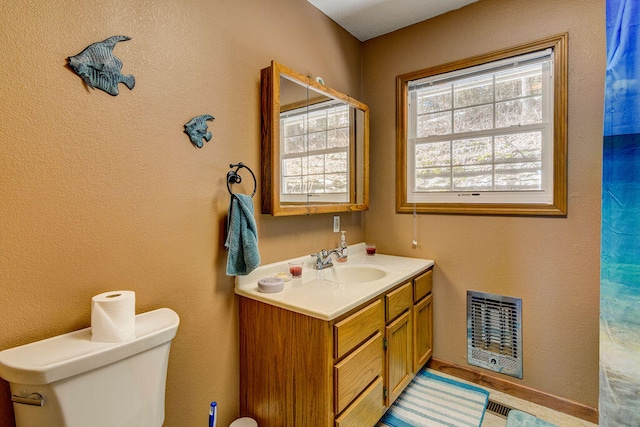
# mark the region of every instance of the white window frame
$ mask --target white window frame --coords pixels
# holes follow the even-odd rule
[[[398,104],[397,153],[397,212],[454,213],[528,215],[566,215],[566,89],[567,75],[566,52],[567,34],[562,34],[551,38],[473,58],[398,76],[397,81]],[[414,87],[446,80],[464,79],[472,74],[491,74],[514,64],[534,63],[543,63],[543,81],[542,100],[543,118],[541,123],[531,124],[463,133],[416,137],[417,115]],[[541,188],[536,190],[500,191],[475,189],[458,191],[454,188],[436,191],[417,191],[415,179],[416,175],[415,150],[417,144],[453,141],[473,137],[488,137],[512,134],[527,131],[541,132],[542,138],[542,157]],[[488,104],[496,105],[494,100]],[[454,165],[447,165],[453,170]]]
[[[331,101],[327,101],[304,107],[287,111],[280,114],[280,142],[281,164],[280,168],[281,172],[281,192],[280,201],[290,203],[307,203],[311,200],[315,203],[344,203],[349,202],[350,196],[351,176],[349,172],[349,165],[351,164],[350,153],[350,143],[343,147],[329,148],[318,150],[309,150],[308,145],[308,123],[309,115],[322,111],[327,111],[337,106],[346,109],[350,121],[351,110],[350,106],[339,102]],[[286,170],[284,163],[286,159],[299,157],[308,159],[310,156],[331,154],[333,153],[344,153],[346,156],[346,168],[344,172],[346,177],[346,190],[343,192],[321,192],[303,191],[300,193],[288,193],[285,188],[286,182],[284,171]],[[302,119],[305,123],[304,125],[305,131],[303,135],[305,140],[304,145],[304,151],[299,153],[287,153],[285,148],[286,138],[284,134],[286,127],[286,121],[292,119]],[[300,176],[303,178],[310,175],[303,172]],[[332,174],[325,169],[322,175]],[[326,128],[323,132],[327,133],[332,129]],[[349,122],[345,127],[349,132]]]

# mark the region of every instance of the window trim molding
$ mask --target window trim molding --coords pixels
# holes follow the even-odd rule
[[[398,213],[423,213],[536,216],[567,216],[567,167],[568,69],[568,32],[509,48],[456,61],[397,76],[396,81],[396,209]],[[552,102],[554,107],[553,130],[554,134],[553,149],[553,202],[549,204],[499,203],[418,203],[408,202],[407,175],[407,119],[408,83],[417,79],[453,71],[528,53],[552,47],[554,54],[554,98]]]

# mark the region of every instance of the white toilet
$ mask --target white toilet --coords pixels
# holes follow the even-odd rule
[[[128,342],[112,343],[91,342],[91,327],[0,352],[0,376],[10,383],[16,423],[17,427],[161,427],[164,421],[164,411],[166,376],[171,341],[175,337],[179,323],[179,316],[169,308],[163,308],[136,315],[136,339]]]

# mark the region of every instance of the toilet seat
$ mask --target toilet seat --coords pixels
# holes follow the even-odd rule
[[[234,421],[233,421],[229,427],[258,427],[258,425],[256,421],[251,418],[247,417],[243,417]]]
[[[243,418],[239,418],[233,422],[231,424],[229,427],[258,427],[258,423],[253,418],[245,417],[241,417]]]

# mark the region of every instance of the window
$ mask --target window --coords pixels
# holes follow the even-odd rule
[[[281,201],[286,202],[306,202],[310,198],[317,202],[349,202],[349,147],[350,139],[349,130],[350,106],[341,102],[328,101],[302,108],[293,109],[280,114],[281,144],[281,164],[282,176]]]
[[[549,39],[404,75],[398,77],[397,206],[399,212],[425,212],[530,215],[566,215],[566,34]]]

